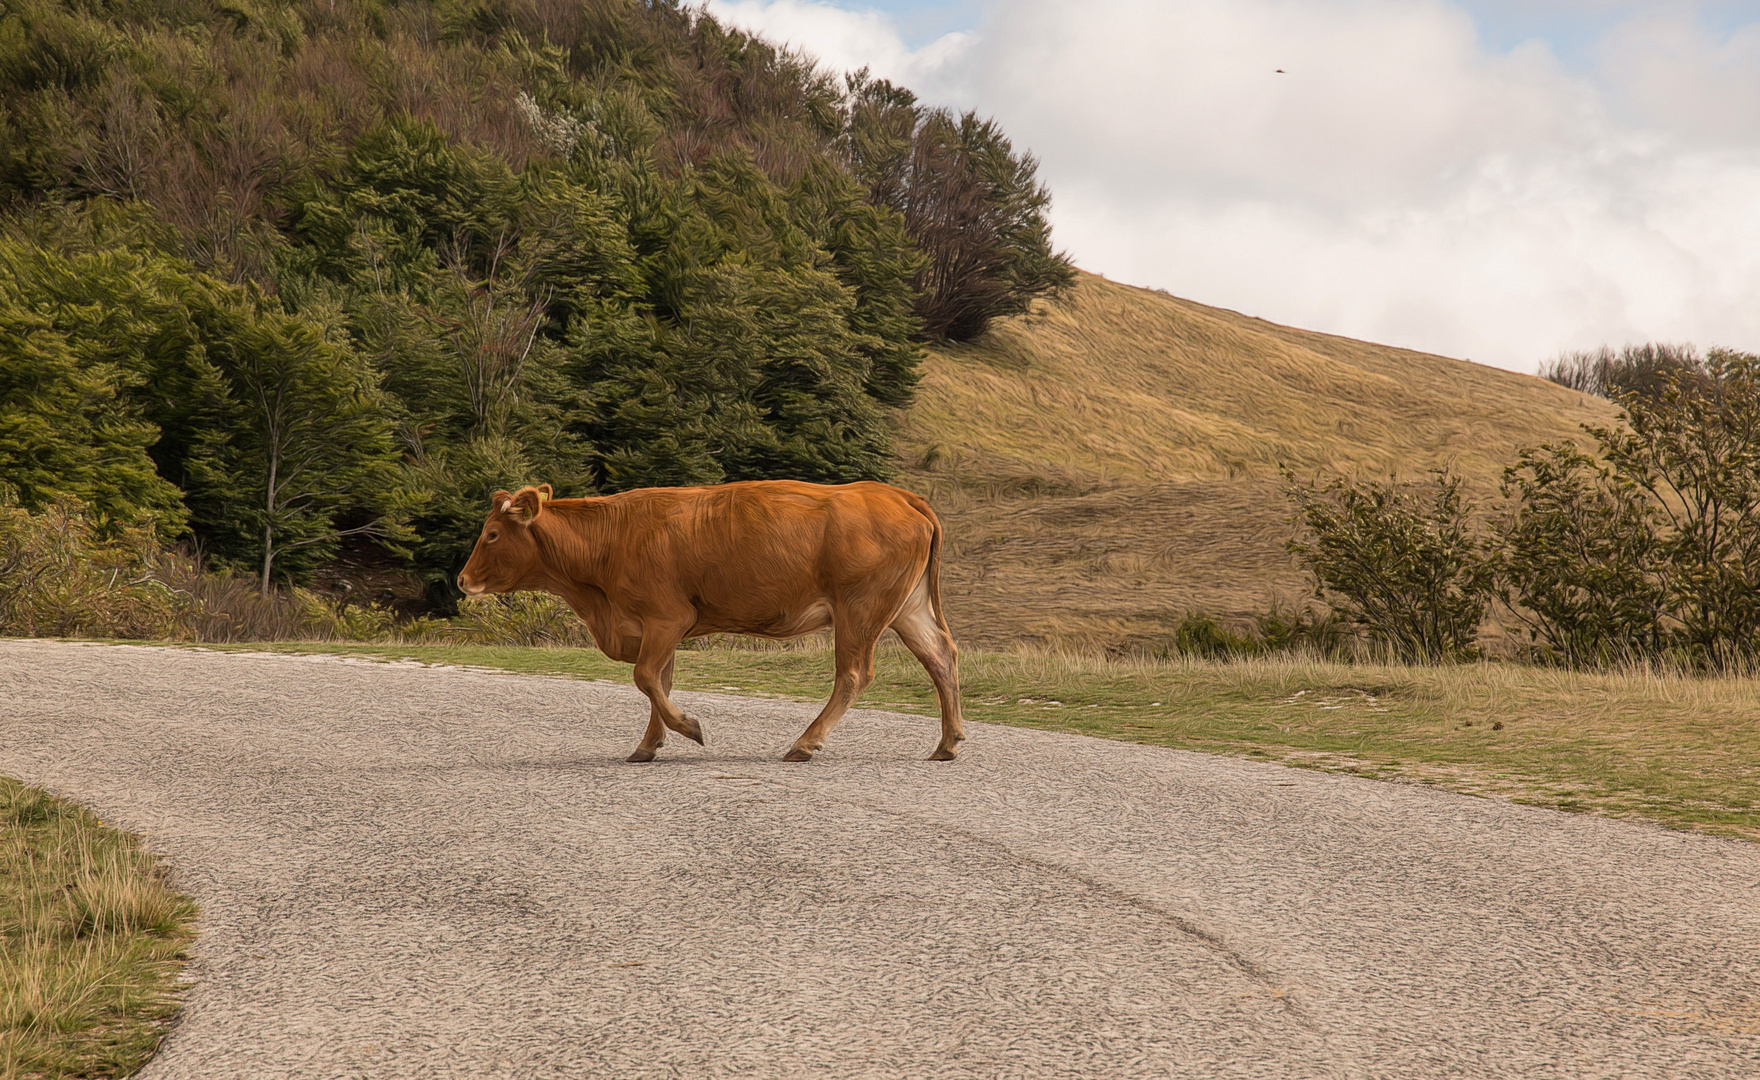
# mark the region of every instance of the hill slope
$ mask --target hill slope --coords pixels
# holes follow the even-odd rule
[[[951,538],[944,586],[951,620],[962,641],[998,645],[1027,641],[1120,649],[1161,647],[1188,609],[1235,617],[1302,600],[1308,587],[1282,546],[1290,528],[1277,465],[1285,462],[1302,474],[1418,475],[1447,463],[1466,476],[1480,500],[1492,499],[1502,469],[1523,445],[1581,437],[1580,424],[1611,421],[1611,405],[1533,377],[1466,362],[1295,329],[1083,274],[1065,296],[1000,325],[976,344],[931,349],[918,397],[898,436],[907,485],[933,496]]]

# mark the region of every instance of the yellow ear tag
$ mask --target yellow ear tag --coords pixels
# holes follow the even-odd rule
[[[550,501],[551,495],[545,492],[539,491],[538,496],[540,503]]]

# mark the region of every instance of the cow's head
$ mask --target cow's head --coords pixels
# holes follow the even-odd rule
[[[494,493],[486,522],[470,557],[457,579],[459,589],[469,596],[508,592],[521,587],[521,583],[535,574],[539,564],[539,550],[531,528],[545,510],[544,504],[552,497],[551,485],[522,488],[516,495],[501,490]]]

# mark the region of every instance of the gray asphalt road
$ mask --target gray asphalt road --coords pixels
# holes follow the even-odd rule
[[[654,766],[623,763],[646,718],[645,702],[624,686],[455,670],[154,649],[0,642],[0,770],[80,799],[166,850],[206,913],[189,1008],[147,1077],[1080,1077],[1760,1077],[1760,846],[1275,766],[981,725],[958,763],[926,763],[934,721],[875,712],[853,713],[811,765],[776,760],[812,713],[806,706],[681,693],[709,733],[706,750],[672,741]]]

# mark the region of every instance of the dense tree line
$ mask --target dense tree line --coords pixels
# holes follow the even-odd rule
[[[190,535],[214,561],[250,568],[264,584],[303,576],[348,534],[370,536],[410,560],[441,592],[475,533],[488,491],[542,478],[571,493],[776,476],[835,482],[890,475],[887,411],[910,403],[922,339],[969,336],[1069,280],[1069,263],[1051,250],[1035,163],[990,122],[922,107],[907,91],[857,74],[844,80],[698,12],[659,0],[89,0],[0,0],[0,478],[27,507],[74,495],[105,521],[153,520],[166,535]]]

